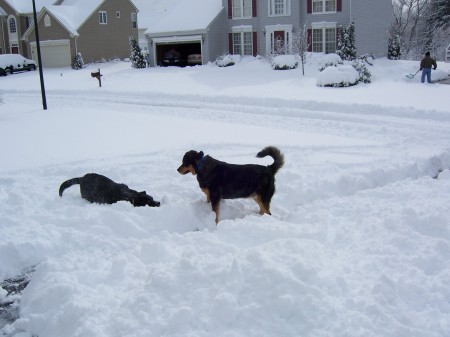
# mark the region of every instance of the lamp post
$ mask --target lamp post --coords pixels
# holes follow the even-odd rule
[[[43,110],[47,110],[47,105],[45,92],[45,88],[43,74],[40,47],[38,28],[37,17],[36,9],[35,0],[32,0],[33,5],[34,23],[35,28],[36,42],[38,61],[40,80],[42,98]]]

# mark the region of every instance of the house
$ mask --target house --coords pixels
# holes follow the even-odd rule
[[[133,0],[139,9],[141,14],[147,18],[140,21],[141,27],[146,27],[145,36],[148,42],[149,64],[152,66],[158,65],[161,61],[165,53],[173,48],[180,53],[182,59],[186,59],[189,54],[202,54],[203,60],[205,62],[216,59],[219,55],[227,52],[224,42],[224,29],[226,21],[225,10],[222,4],[222,0],[185,0],[181,1],[169,0]]]
[[[20,40],[24,33],[29,27],[33,21],[33,5],[32,1],[20,0],[0,0],[0,54],[12,53],[17,54],[28,55],[28,49],[26,43]],[[35,0],[36,11],[40,11],[44,5],[51,5],[57,2],[57,0]]]
[[[125,58],[130,56],[129,36],[137,37],[138,28],[137,23],[137,16],[138,10],[130,0],[59,0],[52,5],[44,6],[37,17],[43,67],[67,67],[71,65],[76,55],[80,52],[85,62],[94,62],[105,59]],[[34,25],[28,28],[22,38],[30,47],[28,57],[37,59]]]
[[[231,0],[185,0],[181,3],[173,4],[174,0],[134,0],[138,8],[145,7],[142,2],[153,2],[164,3],[166,7],[162,7],[157,10],[141,9],[141,15],[148,18],[145,34],[148,40],[148,49],[151,55],[150,64],[157,65],[163,52],[168,48],[175,47],[182,51],[191,50],[201,51],[204,63],[215,60],[219,55],[227,53],[233,54],[269,56],[276,53],[293,53],[293,40],[296,34],[306,27],[310,43],[310,51],[317,52],[331,53],[336,51],[339,28],[353,22],[355,23],[355,41],[358,54],[367,54],[377,57],[387,56],[388,46],[388,33],[392,15],[392,0]]]
[[[388,47],[388,33],[392,15],[392,5],[391,0],[281,0],[222,0],[228,12],[227,28],[229,36],[229,51],[234,54],[249,55],[254,55],[258,54],[267,56],[276,53],[292,53],[293,46],[292,42],[296,32],[302,30],[305,24],[310,43],[310,51],[317,52],[332,53],[336,51],[337,39],[339,27],[346,25],[353,21],[355,25],[355,41],[358,54],[368,54],[379,57],[386,56]]]

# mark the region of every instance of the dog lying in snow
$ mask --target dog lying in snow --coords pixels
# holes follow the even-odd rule
[[[161,202],[154,201],[154,199],[144,191],[140,192],[130,189],[126,184],[119,184],[102,175],[94,173],[88,173],[85,176],[71,179],[62,183],[59,189],[59,195],[62,197],[64,190],[76,184],[80,185],[81,196],[85,199],[92,203],[111,204],[121,201],[129,201],[134,207],[141,206],[159,207]]]
[[[270,155],[274,160],[272,165],[266,166],[251,164],[240,165],[223,162],[215,159],[207,155],[206,157],[202,151],[198,152],[194,150],[186,152],[183,157],[181,166],[177,170],[179,173],[184,175],[190,172],[196,176],[201,190],[206,194],[207,202],[211,202],[212,208],[216,215],[215,219],[216,225],[219,220],[219,215],[220,199],[226,199],[245,198],[250,197],[254,198],[260,208],[260,214],[267,214],[271,215],[270,208],[270,203],[275,191],[275,175],[284,163],[284,157],[278,148],[269,145],[256,155],[259,159]]]

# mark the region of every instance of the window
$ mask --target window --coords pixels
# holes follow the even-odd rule
[[[336,53],[336,28],[321,28],[317,29],[312,29],[312,52]]]
[[[138,28],[137,21],[137,13],[131,13],[131,17],[132,27],[133,29],[137,29]]]
[[[16,22],[15,18],[10,18],[9,21],[9,29],[10,33],[16,33],[17,31]]]
[[[290,14],[290,0],[269,0],[269,16],[289,16]]]
[[[99,14],[99,23],[102,24],[107,24],[107,12],[105,11],[100,11]]]
[[[120,15],[121,15],[120,11],[116,11],[116,18],[119,19],[120,19]]]
[[[44,18],[44,26],[47,27],[51,27],[51,19],[49,15],[47,13]]]
[[[232,3],[232,8],[233,18],[251,18],[252,16],[252,0],[233,0]]]
[[[314,13],[321,13],[332,12],[336,12],[336,0],[312,0],[312,6],[313,4],[312,11]]]
[[[253,40],[252,35],[254,34],[250,31],[251,32],[241,32],[233,33],[233,54],[242,55],[253,55]]]

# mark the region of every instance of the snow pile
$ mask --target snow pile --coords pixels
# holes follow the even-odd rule
[[[215,64],[220,67],[226,67],[234,65],[237,63],[239,63],[241,60],[241,56],[239,55],[235,55],[227,54],[217,58]]]
[[[28,337],[129,336],[203,337],[320,336],[387,337],[446,337],[450,328],[450,291],[448,285],[450,270],[450,224],[448,218],[450,194],[450,112],[448,108],[448,85],[422,85],[417,79],[410,81],[403,76],[417,67],[417,62],[374,60],[372,84],[332,91],[316,86],[318,59],[310,58],[303,77],[299,68],[286,72],[273,71],[269,62],[246,57],[234,67],[221,68],[214,66],[132,69],[130,63],[117,62],[102,64],[103,88],[89,74],[99,66],[89,65],[81,70],[53,69],[44,71],[49,109],[42,112],[38,72],[14,74],[0,81],[0,141],[3,145],[0,169],[0,280],[10,279],[29,269],[35,270],[18,304],[20,319],[0,327],[0,336]],[[185,152],[194,148],[229,163],[271,165],[271,159],[254,157],[266,145],[277,145],[285,155],[286,163],[276,176],[276,190],[271,207],[272,216],[258,214],[258,205],[251,199],[224,200],[221,205],[219,225],[214,224],[214,215],[194,176],[176,173]],[[138,190],[145,190],[162,204],[160,208],[134,208],[126,201],[111,205],[90,204],[81,198],[77,185],[67,189],[61,199],[57,190],[63,181],[94,171]],[[10,301],[4,289],[0,291],[0,302]],[[439,70],[450,71],[450,64],[438,63]]]

